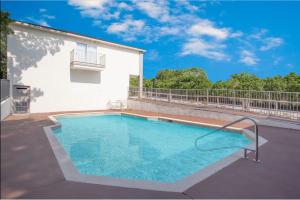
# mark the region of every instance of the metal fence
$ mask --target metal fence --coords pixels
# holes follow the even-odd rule
[[[143,88],[142,98],[145,99],[185,104],[202,106],[223,108],[242,111],[264,114],[265,115],[274,116],[292,119],[300,119],[300,92],[287,92],[265,91],[241,90],[219,89],[167,89],[147,88]],[[139,94],[139,88],[129,88],[129,98],[138,98]]]
[[[5,79],[1,79],[1,102],[5,100],[10,97],[10,81]]]

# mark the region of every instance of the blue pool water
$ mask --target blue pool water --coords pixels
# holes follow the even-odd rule
[[[249,145],[252,141],[240,134],[227,131],[221,131],[203,138],[199,142],[200,149],[206,149],[233,146],[232,147],[215,151],[198,151],[194,145],[195,138],[207,133],[213,129],[168,122],[149,120],[137,117],[122,115],[92,115],[94,116],[58,117],[57,120],[61,123],[62,127],[54,130],[55,136],[62,145],[81,174],[89,175],[106,176],[118,178],[145,180],[168,182],[173,182],[192,174],[197,171],[204,168],[237,151],[243,146]]]

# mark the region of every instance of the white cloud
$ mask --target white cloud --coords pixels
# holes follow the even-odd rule
[[[276,56],[272,56],[273,64],[273,65],[277,65],[284,59],[282,57],[278,56],[274,57]]]
[[[109,12],[105,14],[103,14],[103,18],[108,20],[111,19],[119,19],[120,15],[120,11],[116,11],[113,13],[109,13]]]
[[[51,27],[50,26],[45,20],[40,20],[38,21],[37,22],[37,23],[43,26]]]
[[[84,16],[94,18],[102,17],[106,19],[110,19],[113,18],[118,19],[120,14],[119,12],[113,12],[108,9],[113,5],[114,5],[114,1],[112,0],[68,0],[69,5],[74,6],[78,9],[79,9],[81,14]]]
[[[259,31],[253,34],[249,35],[249,38],[254,39],[261,40],[269,30],[265,29],[260,29]]]
[[[101,20],[94,20],[93,22],[93,26],[101,26],[102,24]]]
[[[230,56],[224,51],[227,47],[226,43],[226,39],[233,38],[241,37],[243,33],[239,31],[233,32],[232,33],[231,28],[217,27],[214,22],[206,19],[202,19],[196,18],[192,25],[188,25],[187,32],[186,30],[187,35],[183,34],[184,37],[188,37],[192,36],[192,39],[187,39],[186,43],[183,46],[181,53],[183,55],[193,54],[208,58],[213,60],[226,61],[230,61]]]
[[[191,38],[193,39],[189,39],[183,46],[182,50],[181,55],[187,55],[192,54],[201,56],[215,60],[224,60],[228,61],[230,59],[229,58],[223,51],[223,50],[226,46],[223,44],[222,44],[215,42],[207,42],[201,39]]]
[[[205,13],[204,7],[209,2],[201,3],[194,3],[194,1],[180,0],[175,2],[164,0],[131,0],[127,1],[105,0],[68,0],[69,5],[73,6],[80,11],[81,15],[92,18],[92,25],[96,26],[110,34],[116,35],[127,41],[131,41],[138,40],[145,43],[157,41],[161,36],[168,41],[177,41],[173,45],[181,44],[180,55],[187,55],[191,54],[200,56],[215,60],[224,60],[228,61],[231,57],[227,51],[234,52],[237,61],[249,65],[254,65],[259,62],[259,58],[253,52],[266,51],[277,47],[283,44],[283,38],[269,36],[269,31],[266,29],[257,29],[252,35],[235,29],[231,27],[227,27],[218,22],[199,17],[199,12]],[[51,18],[44,16],[46,20]],[[239,49],[251,49],[242,51]],[[128,15],[131,14],[136,18]]]
[[[266,51],[272,49],[273,49],[280,46],[284,43],[284,40],[282,38],[276,37],[268,37],[267,34],[270,31],[266,29],[261,29],[256,33],[252,34],[247,37],[251,40],[254,39],[259,42],[260,42],[261,47],[258,49],[262,51]]]
[[[232,38],[239,38],[243,36],[244,34],[244,33],[240,31],[237,31],[230,34],[231,39]]]
[[[56,19],[56,17],[52,15],[48,15],[47,13],[47,9],[41,8],[40,7],[39,11],[41,15],[40,18],[31,17],[27,17],[28,20],[36,24],[38,24],[44,26],[51,27],[47,21],[47,20]]]
[[[282,45],[283,44],[283,40],[282,38],[274,37],[267,37],[269,38],[265,38],[263,41],[264,45],[259,49],[262,51],[266,51]]]
[[[117,7],[120,9],[129,10],[129,11],[133,10],[132,6],[131,6],[124,2],[120,2],[122,3],[119,3]]]
[[[102,9],[105,5],[106,4],[110,2],[110,0],[69,0],[68,2],[70,5],[78,7],[82,9]]]
[[[169,27],[165,26],[167,27],[161,27],[160,30],[160,34],[163,35],[176,35],[180,32],[180,28],[176,27]]]
[[[145,25],[145,22],[142,20],[136,20],[128,18],[122,22],[116,22],[107,27],[107,32],[110,33],[119,35],[122,37],[126,40],[128,41],[132,41],[136,39],[135,36],[141,34],[141,33]]]
[[[120,15],[120,12],[119,11],[115,11],[114,13],[106,11],[107,10],[97,9],[84,9],[86,10],[82,10],[81,13],[83,16],[90,17],[96,19],[100,18],[98,17],[102,17],[102,18],[107,20],[114,19],[119,19]]]
[[[166,1],[154,0],[138,0],[134,1],[139,9],[143,11],[150,17],[162,22],[168,22],[166,21],[170,20],[169,9]]]
[[[81,15],[90,17],[95,18],[97,18],[101,15],[102,11],[101,9],[84,9],[80,11]]]
[[[46,20],[42,19],[37,19],[32,17],[28,17],[26,18],[34,23],[44,26],[51,27]]]
[[[41,16],[44,18],[51,19],[55,19],[56,17],[52,15],[49,15],[45,14]]]
[[[145,24],[144,21],[140,20],[137,20],[127,19],[123,22],[118,23],[114,23],[108,27],[108,32],[113,33],[117,33],[122,32],[129,31],[129,28],[132,31],[141,31]]]
[[[120,13],[121,12],[117,11],[113,13],[109,12],[99,9],[85,9],[87,10],[82,10],[81,13],[83,16],[90,17],[95,19],[99,19],[97,18],[101,17],[106,20],[115,19],[119,19],[120,15]]]
[[[189,28],[188,33],[194,36],[202,36],[204,35],[212,37],[216,39],[223,40],[227,38],[229,36],[230,32],[228,28],[216,28],[212,22],[208,20],[202,20],[200,21]]]
[[[155,49],[151,49],[147,51],[145,55],[145,59],[148,60],[153,61],[154,60],[158,60],[159,58],[159,54]]]
[[[187,10],[191,11],[195,11],[199,10],[199,6],[196,6],[192,4],[192,1],[186,0],[180,0],[175,2],[180,6],[184,6]]]
[[[289,63],[285,66],[289,68],[294,68],[296,66],[293,64]]]
[[[41,8],[39,10],[40,13],[47,12],[47,9]]]
[[[255,55],[253,52],[246,50],[242,50],[240,53],[241,59],[240,57],[240,62],[245,64],[248,65],[255,65],[257,64],[259,60]]]

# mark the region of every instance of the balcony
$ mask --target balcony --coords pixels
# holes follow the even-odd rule
[[[73,49],[70,53],[70,67],[73,69],[91,70],[94,71],[100,71],[104,70],[105,66],[105,55],[94,52],[86,52],[75,49]]]

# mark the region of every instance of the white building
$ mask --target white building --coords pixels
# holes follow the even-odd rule
[[[11,26],[15,34],[8,36],[8,78],[11,82],[11,94],[16,106],[26,106],[26,95],[30,96],[30,105],[29,112],[33,113],[44,112],[69,111],[109,109],[115,102],[126,101],[128,96],[129,79],[131,75],[140,75],[140,84],[142,84],[143,68],[143,56],[144,50],[77,34],[50,28],[21,22],[15,22]],[[23,104],[18,103],[19,99]]]

